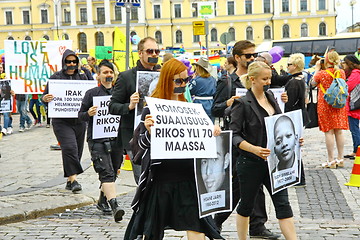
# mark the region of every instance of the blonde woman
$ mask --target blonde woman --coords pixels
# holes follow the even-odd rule
[[[245,96],[235,100],[232,106],[230,130],[233,130],[233,143],[240,154],[236,162],[236,166],[239,179],[241,200],[237,208],[236,225],[237,225],[238,239],[242,240],[246,240],[249,224],[249,217],[253,210],[256,197],[259,189],[262,184],[271,192],[271,185],[268,166],[266,159],[270,154],[271,150],[266,148],[267,144],[264,118],[276,114],[280,114],[281,111],[273,95],[270,91],[265,91],[271,82],[271,68],[263,62],[256,61],[250,64],[248,68],[248,74],[243,75],[241,78],[242,83],[248,90]],[[293,213],[289,202],[287,188],[271,195],[281,230],[286,239],[296,239],[296,233],[293,218]]]
[[[325,132],[325,139],[328,157],[326,162],[322,164],[323,167],[328,168],[335,168],[344,166],[343,154],[344,150],[344,138],[342,130],[349,130],[346,108],[334,108],[324,100],[324,94],[320,88],[321,84],[326,91],[329,88],[334,78],[326,71],[327,70],[333,74],[337,71],[340,71],[340,76],[344,79],[346,78],[345,73],[342,69],[339,69],[340,59],[338,53],[333,51],[326,53],[324,61],[325,70],[321,70],[321,60],[317,61],[315,68],[314,80],[312,84],[317,86],[319,90],[318,93],[318,106],[317,104],[318,118],[320,131]],[[337,149],[337,159],[334,158],[334,146],[335,142]]]

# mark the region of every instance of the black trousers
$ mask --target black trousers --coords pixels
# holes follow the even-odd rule
[[[86,123],[84,122],[80,122],[72,124],[65,120],[57,119],[53,119],[53,130],[58,142],[60,143],[62,154],[64,177],[68,177],[77,174],[82,174],[83,170],[80,162],[83,150],[85,137]]]
[[[123,150],[117,147],[116,140],[111,140],[107,142],[111,147],[111,152],[107,152],[107,149],[104,142],[95,142],[89,139],[88,144],[89,150],[91,154],[91,158],[93,163],[94,170],[98,173],[99,177],[99,181],[102,183],[107,182],[115,182],[117,176],[117,172],[120,167],[123,160]]]
[[[249,231],[250,235],[253,235],[260,232],[264,231],[266,228],[264,225],[268,220],[265,203],[265,195],[263,191],[263,187],[261,187],[258,192],[257,197],[255,201],[255,206],[253,211],[250,217]],[[233,199],[233,203],[232,210],[235,209],[240,199],[240,188],[238,176],[236,168],[236,160],[238,156],[237,152],[233,150],[232,157],[232,179]],[[226,212],[222,213],[216,214],[214,219],[217,226],[220,227],[226,220],[231,214],[233,212]]]

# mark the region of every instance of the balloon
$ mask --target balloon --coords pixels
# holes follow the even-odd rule
[[[273,47],[273,48],[269,50],[269,54],[273,57],[272,63],[276,63],[276,62],[280,61],[284,53],[284,49],[280,46],[277,46]]]
[[[140,38],[138,35],[135,35],[131,37],[131,40],[132,44],[136,44],[135,45],[139,43],[141,39]]]

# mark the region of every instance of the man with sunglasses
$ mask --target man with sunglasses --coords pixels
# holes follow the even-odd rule
[[[223,118],[224,125],[224,129],[228,129],[229,117],[230,109],[235,99],[239,98],[236,94],[236,88],[244,88],[240,81],[240,77],[248,72],[248,66],[254,61],[258,54],[255,51],[255,44],[247,40],[242,40],[235,43],[233,50],[233,56],[237,63],[237,68],[235,72],[229,75],[223,75],[221,79],[218,80],[212,111],[213,116]],[[256,200],[254,210],[250,218],[249,231],[250,237],[254,237],[268,239],[277,239],[281,236],[273,233],[269,230],[264,225],[267,220],[267,216],[265,204],[265,195],[262,188],[260,188]],[[233,166],[232,173],[233,199],[233,208],[235,208],[240,198],[239,180],[237,175],[236,166],[236,160],[238,156],[238,152],[234,149],[232,153]],[[218,227],[221,229],[223,222],[231,215],[231,211],[222,213],[216,214],[214,219]]]
[[[64,177],[67,177],[66,190],[71,190],[74,194],[82,190],[82,186],[77,181],[77,175],[82,173],[83,170],[80,162],[83,150],[85,137],[86,123],[78,120],[78,118],[53,118],[52,121],[54,133],[61,147],[64,173]],[[73,80],[89,80],[86,74],[79,67],[79,60],[75,53],[71,49],[66,49],[62,58],[62,69],[50,76],[50,79]],[[41,99],[46,104],[53,100],[54,96],[48,92],[48,83],[47,85]]]
[[[139,61],[138,59],[136,67],[120,73],[115,85],[109,106],[109,113],[115,115],[121,115],[120,123],[117,140],[118,140],[118,144],[121,149],[125,149],[131,160],[133,158],[130,148],[129,142],[133,136],[134,124],[135,107],[139,100],[139,93],[135,92],[136,88],[136,79],[137,71],[156,71],[161,67],[157,64],[160,51],[155,38],[147,37],[139,41],[138,47]],[[141,171],[141,166],[133,164],[133,170],[135,181],[138,183]]]

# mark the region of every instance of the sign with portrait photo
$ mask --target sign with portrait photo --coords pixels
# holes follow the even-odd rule
[[[151,159],[165,159],[208,158],[216,158],[216,142],[214,136],[213,137],[214,126],[201,104],[170,100],[161,99],[149,97],[144,97],[149,107],[152,116],[154,120],[154,125],[151,129]]]
[[[141,116],[144,106],[146,105],[145,96],[150,96],[153,91],[155,88],[159,79],[160,73],[160,72],[141,71],[137,71],[136,92],[140,93],[139,94],[139,103],[136,105],[135,109],[135,113],[134,128],[135,130],[136,128],[140,122],[141,118]]]
[[[0,80],[0,113],[7,112],[12,112],[13,108],[13,98],[11,95],[11,80]]]
[[[283,189],[296,184],[300,182],[301,154],[299,140],[302,136],[303,127],[301,110],[298,110],[275,115],[265,118],[266,131],[267,135],[267,148],[271,150],[271,154],[267,159],[271,184],[272,195],[273,194]]]
[[[223,212],[232,211],[232,186],[231,181],[232,159],[232,131],[222,131],[220,136],[215,137],[216,141],[217,158],[196,158],[194,162],[195,175],[199,209],[199,214],[200,218],[217,213]]]
[[[92,80],[49,80],[49,85],[48,87],[50,95],[51,93],[54,97],[52,101],[48,103],[48,114],[50,118],[78,118],[78,113],[80,109],[83,97],[86,91],[97,86],[97,82]]]
[[[110,101],[111,95],[107,95],[109,96],[94,96],[93,99],[93,106],[97,106],[97,113],[94,115],[93,120],[93,130],[92,135],[93,139],[108,138],[113,138],[117,137],[120,120],[121,116],[117,115],[113,115],[109,113],[109,108],[108,108]]]

